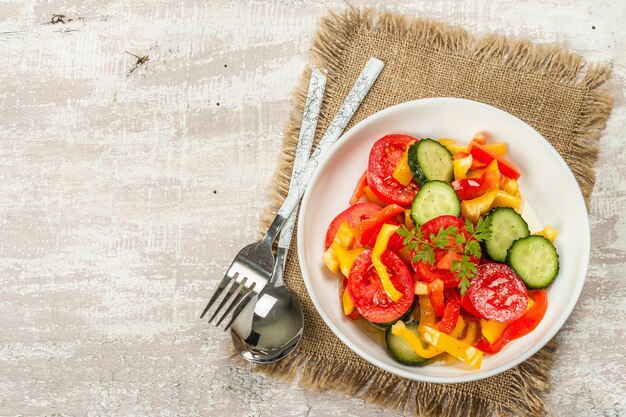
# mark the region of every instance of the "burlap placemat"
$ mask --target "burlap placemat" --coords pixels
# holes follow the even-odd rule
[[[574,173],[585,196],[589,197],[594,181],[593,166],[597,151],[596,141],[600,135],[611,109],[611,99],[600,88],[610,74],[608,66],[586,66],[582,58],[555,47],[535,45],[527,41],[509,40],[496,36],[475,37],[460,29],[429,21],[353,9],[341,14],[332,13],[322,20],[311,50],[312,63],[328,71],[328,83],[317,132],[318,141],[369,57],[374,56],[385,62],[385,69],[352,120],[351,125],[380,110],[401,102],[428,97],[459,97],[483,102],[507,111],[534,127],[559,151]],[[547,411],[539,395],[548,388],[549,371],[553,361],[554,341],[521,365],[502,374],[477,382],[449,385],[431,384],[406,380],[376,368],[353,353],[333,334],[317,313],[306,291],[300,271],[294,242],[286,268],[286,282],[299,298],[305,314],[305,333],[297,351],[280,363],[255,369],[288,380],[297,378],[299,383],[317,390],[332,390],[353,396],[392,410],[426,416],[542,415]],[[295,94],[293,110],[284,137],[284,152],[276,173],[274,205],[269,211],[265,227],[287,192],[309,74],[307,69]]]

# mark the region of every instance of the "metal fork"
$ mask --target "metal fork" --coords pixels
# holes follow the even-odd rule
[[[264,237],[258,242],[246,246],[237,254],[228,270],[216,289],[200,317],[204,317],[223,292],[229,287],[226,294],[209,320],[211,323],[224,306],[230,301],[229,305],[216,324],[218,327],[233,309],[235,312],[227,325],[227,330],[253,297],[258,294],[270,278],[274,268],[275,260],[272,245],[279,233],[286,220],[295,209],[320,161],[324,158],[332,146],[340,136],[362,101],[378,77],[384,66],[383,62],[375,58],[370,58],[365,67],[355,82],[303,170],[292,178],[293,185]]]
[[[241,263],[251,264],[249,256],[254,253],[254,249],[266,251],[258,247],[271,239],[267,234],[260,243],[246,246],[237,256],[202,313],[201,318],[205,315],[224,290],[230,285],[226,294],[209,320],[210,324],[234,293],[237,294],[216,324],[218,326],[231,311],[239,305],[244,309],[246,303],[259,293],[270,278],[274,263],[272,259],[272,266],[268,273],[267,264],[253,264],[253,273],[247,275],[243,273],[245,266]],[[316,129],[326,83],[326,78],[320,70],[314,68],[311,73],[297,147],[292,176],[298,174],[304,167],[303,162],[299,162],[298,154],[302,153],[301,149],[307,148],[306,158],[308,158]],[[233,315],[231,322],[237,317]],[[227,328],[232,324],[228,323]],[[267,259],[263,256],[262,260]]]

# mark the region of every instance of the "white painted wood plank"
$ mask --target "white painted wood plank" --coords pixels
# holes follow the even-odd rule
[[[68,1],[58,5],[29,0],[4,2],[0,28],[0,208],[0,415],[236,415],[247,416],[292,415],[383,416],[383,411],[356,400],[328,393],[320,394],[253,374],[230,363],[228,337],[196,319],[201,304],[239,246],[255,238],[259,215],[268,201],[267,189],[280,146],[281,131],[288,115],[290,94],[307,59],[306,52],[318,20],[329,7],[343,7],[343,1],[268,1]],[[493,32],[564,46],[591,59],[614,62],[615,109],[601,143],[597,182],[590,206],[593,248],[589,278],[576,310],[559,335],[561,342],[547,402],[557,415],[625,415],[624,346],[626,223],[623,206],[626,194],[625,143],[626,12],[621,1],[599,3],[589,0],[547,1],[401,1],[351,2],[456,23],[476,32]],[[134,58],[123,51],[150,56],[150,61],[129,75]],[[64,14],[71,23],[47,24],[54,14]]]

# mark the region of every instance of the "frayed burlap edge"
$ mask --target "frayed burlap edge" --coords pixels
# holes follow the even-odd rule
[[[311,58],[315,65],[328,71],[329,77],[341,69],[342,56],[352,37],[357,33],[396,37],[489,64],[525,72],[532,72],[573,88],[583,89],[586,95],[578,114],[573,133],[575,137],[569,157],[565,157],[579,184],[583,195],[587,200],[595,182],[594,165],[598,150],[597,143],[612,109],[612,100],[604,86],[611,72],[607,65],[587,65],[582,57],[567,52],[555,46],[537,45],[525,40],[510,40],[494,35],[474,37],[465,30],[422,19],[415,19],[367,10],[351,9],[340,14],[332,12],[321,20],[311,51]],[[387,409],[417,416],[445,416],[470,415],[479,417],[492,415],[505,416],[513,415],[536,416],[544,415],[547,411],[540,394],[549,388],[549,372],[554,360],[554,352],[557,342],[553,340],[534,356],[508,372],[512,373],[510,403],[500,404],[460,389],[453,393],[442,389],[438,385],[412,381],[397,377],[381,370],[374,373],[362,366],[347,365],[329,358],[298,351],[277,364],[255,367],[256,371],[288,381],[297,380],[299,384],[317,391],[331,390],[360,398],[368,402]],[[296,143],[311,69],[307,68],[303,73],[293,97],[293,109],[285,129],[283,147],[273,181],[271,203],[261,219],[262,231],[267,228],[288,191]],[[326,95],[332,95],[335,91],[327,90]]]

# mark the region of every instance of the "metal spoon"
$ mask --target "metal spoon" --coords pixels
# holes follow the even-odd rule
[[[301,307],[297,298],[284,284],[283,276],[285,263],[295,223],[295,209],[284,225],[280,235],[274,270],[270,279],[260,292],[257,299],[248,304],[238,317],[233,324],[231,334],[235,347],[247,361],[262,364],[266,364],[278,361],[293,351],[300,341],[304,327],[304,319]],[[314,136],[326,82],[326,77],[316,68],[311,76],[294,164],[290,187],[301,187],[300,174],[313,175],[307,164]],[[357,109],[384,67],[382,61],[371,57],[345,99],[321,140],[315,152],[322,157],[340,136]]]
[[[256,302],[252,301],[249,306],[233,324],[231,335],[236,350],[247,360],[254,363],[267,364],[280,360],[293,351],[299,342],[303,333],[304,325],[304,319],[300,303],[294,294],[284,285],[283,276],[284,267],[287,251],[279,249],[277,255],[277,260],[272,277],[260,293]]]

